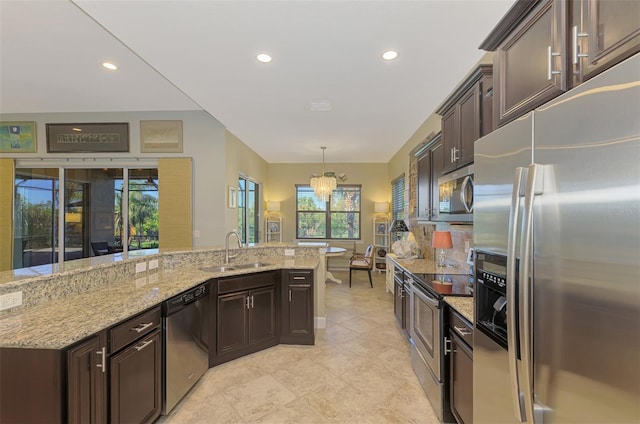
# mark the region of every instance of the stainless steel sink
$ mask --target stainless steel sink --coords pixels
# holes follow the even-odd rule
[[[232,264],[199,268],[203,271],[208,272],[223,272],[241,269],[257,268],[265,266],[269,266],[273,264],[262,262],[253,262],[255,263],[236,264]]]
[[[270,263],[260,262],[253,262],[255,263],[250,263],[244,264],[232,265],[239,269],[256,268],[262,267],[264,266],[268,266],[272,265]]]
[[[212,267],[207,267],[199,268],[203,271],[208,272],[224,272],[234,270],[238,268],[235,266],[214,266]]]

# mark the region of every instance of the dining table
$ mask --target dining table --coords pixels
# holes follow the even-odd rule
[[[342,281],[334,276],[328,269],[328,259],[331,257],[336,257],[343,256],[346,252],[346,248],[328,246],[325,250],[325,255],[327,263],[326,264],[326,279],[334,282],[338,284],[342,284]]]

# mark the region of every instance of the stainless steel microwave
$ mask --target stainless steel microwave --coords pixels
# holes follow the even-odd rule
[[[473,181],[473,164],[465,167],[443,176],[438,179],[439,191],[439,221],[460,222],[473,222],[473,190],[474,186]]]

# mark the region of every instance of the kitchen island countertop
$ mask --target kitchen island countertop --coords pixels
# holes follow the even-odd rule
[[[75,295],[49,301],[38,306],[7,314],[0,315],[0,348],[54,349],[62,349],[131,317],[209,279],[256,272],[283,269],[315,269],[318,265],[318,257],[302,257],[293,259],[269,259],[270,265],[257,268],[224,272],[206,272],[195,266],[187,266],[145,273],[138,277],[125,279]]]

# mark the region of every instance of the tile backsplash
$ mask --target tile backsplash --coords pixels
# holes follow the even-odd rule
[[[432,235],[435,230],[442,231],[450,231],[452,236],[453,248],[445,251],[445,257],[447,262],[454,262],[462,267],[467,267],[466,259],[468,250],[466,247],[473,247],[473,225],[451,225],[444,223],[430,224],[432,223],[418,223],[417,221],[411,223],[411,230],[420,248],[422,254],[425,259],[435,259],[437,254],[431,246]]]

